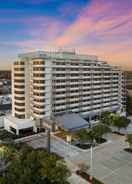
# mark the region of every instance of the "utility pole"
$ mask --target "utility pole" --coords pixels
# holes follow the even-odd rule
[[[47,128],[47,149],[50,154],[51,149],[50,151],[51,145],[51,141],[50,132],[50,128]]]
[[[93,184],[93,145],[94,147],[96,143],[95,139],[94,139],[91,144],[90,153],[90,184]]]
[[[91,144],[90,153],[90,184],[94,183],[92,182],[93,180],[93,144]]]

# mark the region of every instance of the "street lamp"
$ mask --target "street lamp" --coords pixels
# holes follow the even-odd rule
[[[96,141],[95,139],[94,139],[91,144],[90,153],[90,184],[94,183],[93,182],[93,146],[95,145]]]
[[[50,150],[51,146],[51,139],[50,135],[51,137],[50,132],[50,128],[45,129],[47,130],[47,149],[50,154],[51,148]]]

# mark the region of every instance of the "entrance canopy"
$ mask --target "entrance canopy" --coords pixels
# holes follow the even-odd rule
[[[34,120],[30,119],[19,119],[12,116],[6,116],[4,119],[4,128],[8,131],[12,132],[13,133],[17,133],[15,134],[19,135],[19,131],[23,132],[21,131],[24,130],[22,131],[26,130],[30,130],[32,129],[35,133],[36,129],[36,125]]]
[[[89,127],[89,123],[78,115],[79,114],[71,113],[66,113],[68,114],[64,114],[62,115],[56,116],[55,121],[56,119],[57,126],[69,131],[76,131],[76,130]]]

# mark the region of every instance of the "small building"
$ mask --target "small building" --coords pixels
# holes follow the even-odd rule
[[[24,134],[30,132],[37,132],[37,129],[35,121],[31,119],[19,119],[12,116],[6,116],[4,119],[4,129],[8,131],[17,135],[22,134]]]

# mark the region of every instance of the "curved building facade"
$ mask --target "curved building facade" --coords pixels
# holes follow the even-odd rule
[[[98,60],[97,56],[80,55],[73,52],[36,52],[18,55],[18,60],[13,64],[12,81],[12,92],[13,96],[12,111],[12,115],[20,119],[28,118],[39,119],[47,118],[51,118],[59,114],[62,114],[68,112],[72,112],[80,114],[82,116],[86,117],[90,120],[98,117],[101,113],[105,111],[118,112],[120,113],[125,111],[125,95],[124,76],[123,72],[116,68],[111,66],[105,62]]]

